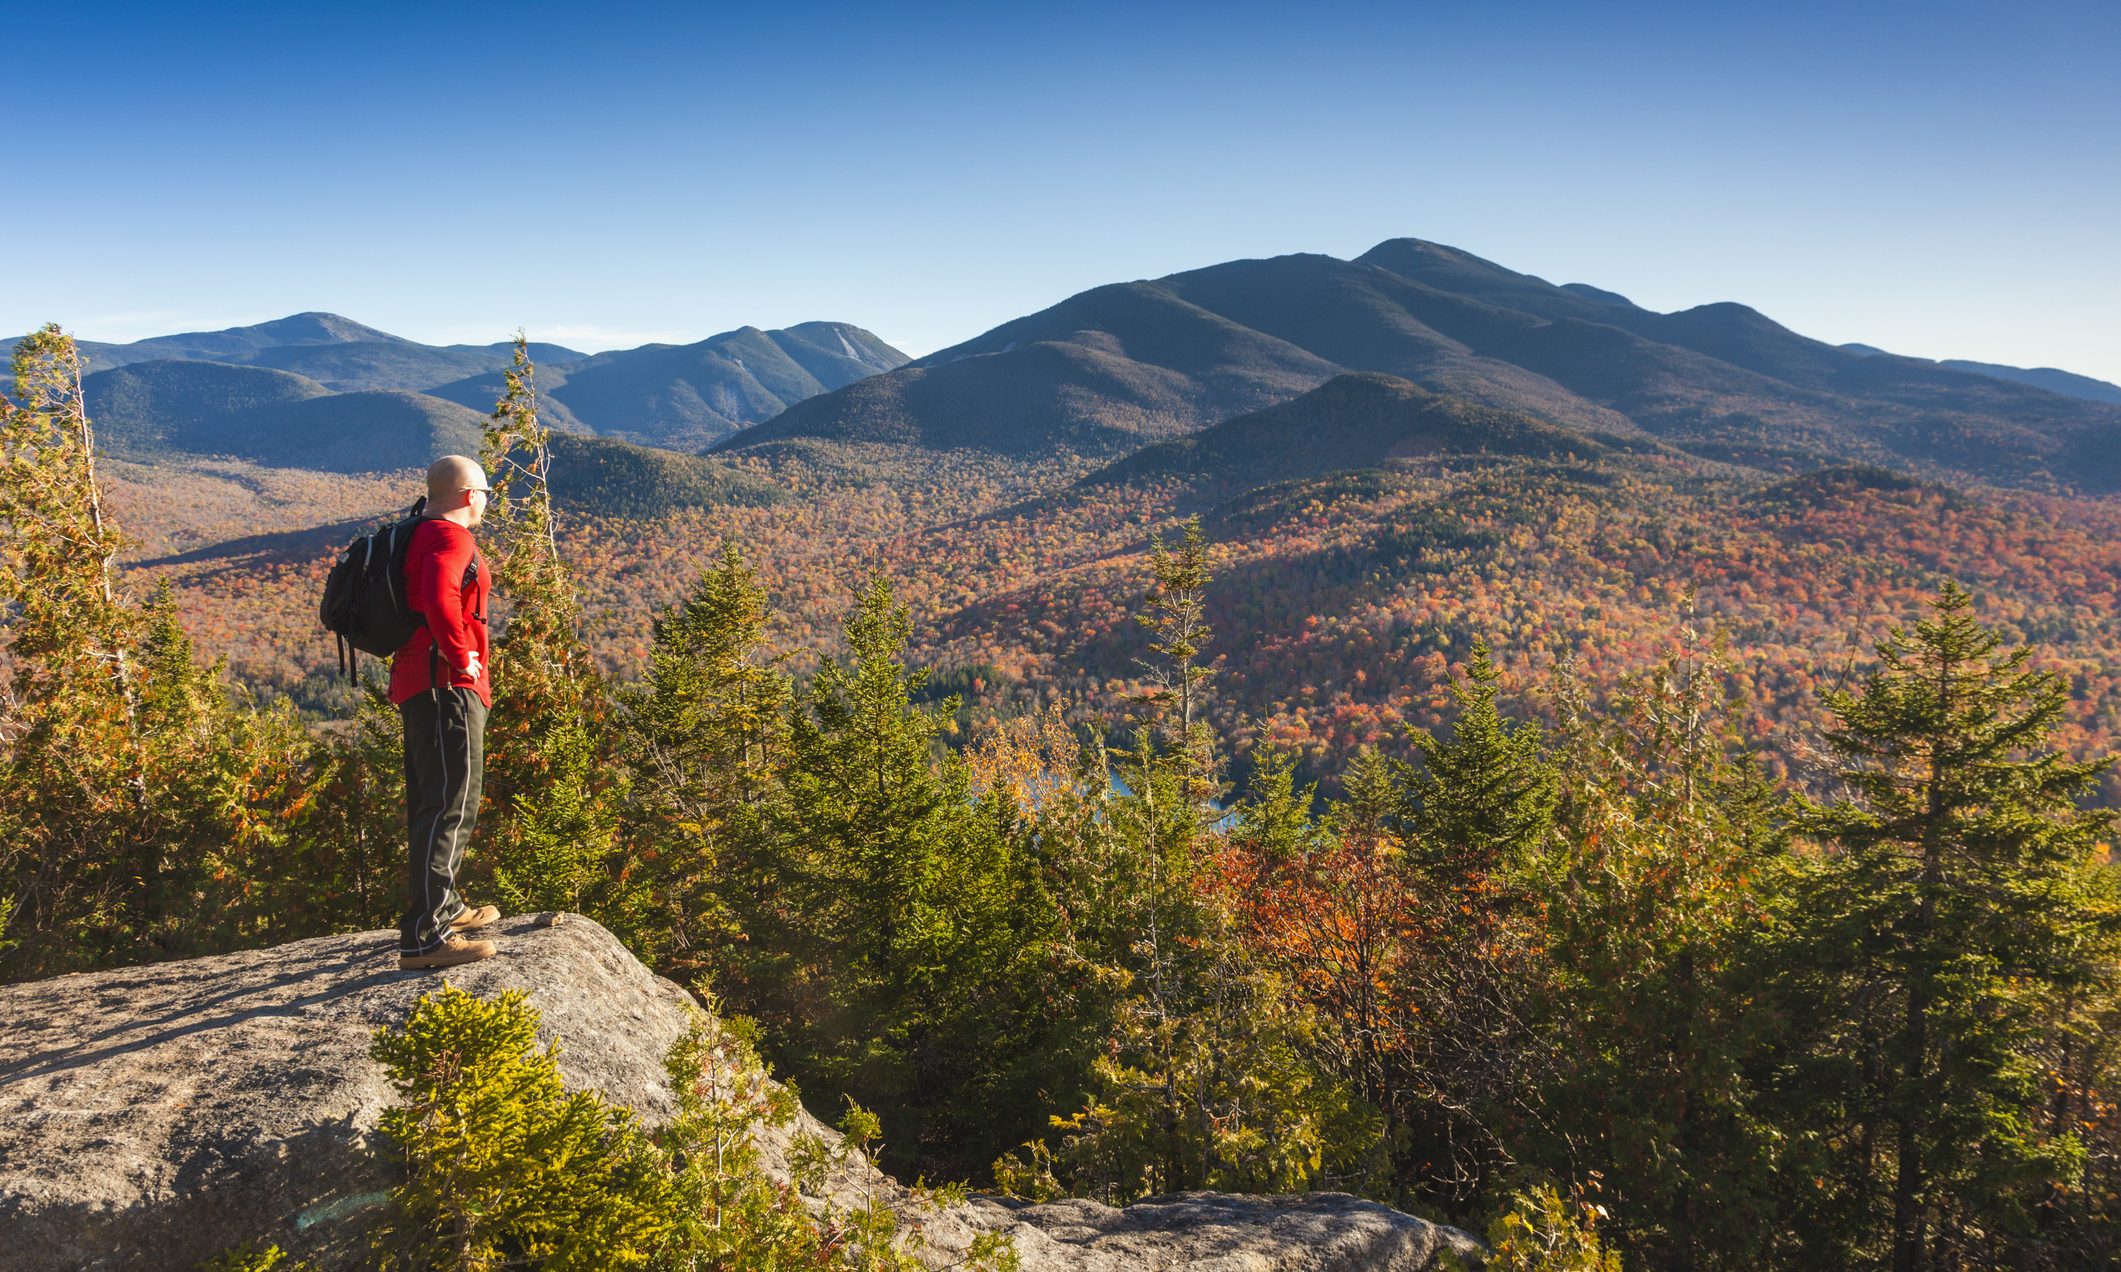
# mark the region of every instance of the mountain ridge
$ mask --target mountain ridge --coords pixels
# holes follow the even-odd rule
[[[297,435],[315,435],[315,422],[329,416],[359,429],[351,410],[360,403],[385,408],[376,426],[394,437],[367,458],[339,452],[320,462],[337,471],[394,468],[412,462],[404,452],[406,412],[428,419],[434,443],[464,444],[470,412],[482,417],[502,393],[502,372],[513,360],[514,344],[429,346],[318,310],[245,327],[151,338],[122,346],[80,341],[93,418],[109,415],[109,439],[128,453],[144,458],[164,449],[298,465],[304,459],[240,412],[266,399],[289,411],[294,400],[356,394],[383,395],[295,413],[309,422]],[[846,323],[818,321],[770,331],[748,325],[689,345],[653,345],[592,355],[552,344],[529,344],[547,422],[557,430],[692,450],[807,398],[904,363],[907,357],[865,329]]]
[[[748,325],[686,345],[653,345],[596,355],[575,363],[539,368],[541,396],[564,407],[569,420],[585,430],[629,441],[687,449],[702,447],[782,412],[795,403],[906,363],[906,356],[861,327],[837,322],[811,322],[772,331]],[[494,401],[500,387],[498,373],[485,373],[434,387],[436,395],[468,404]]]
[[[1643,433],[1712,461],[1785,471],[1843,462],[1894,464],[2009,485],[2121,489],[2121,410],[2028,385],[1893,356],[1865,355],[1806,337],[1737,302],[1713,302],[1666,315],[1585,284],[1558,286],[1444,245],[1407,238],[1387,240],[1350,262],[1311,253],[1233,262],[1090,289],[854,386],[807,399],[778,416],[713,445],[728,452],[806,437],[1034,457],[1061,452],[1109,458],[1299,396],[1343,372],[1396,374],[1441,393],[1540,417],[1587,434]]]
[[[1645,437],[1586,434],[1531,416],[1433,392],[1403,378],[1376,373],[1349,373],[1335,378],[1297,398],[1213,425],[1197,433],[1145,447],[1079,480],[1078,489],[1175,480],[1195,487],[1201,502],[1264,486],[1407,459],[1452,455],[1587,460],[1625,450],[1659,453],[1665,448]]]

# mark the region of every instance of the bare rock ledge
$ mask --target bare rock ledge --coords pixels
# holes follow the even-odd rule
[[[86,974],[0,988],[0,1272],[188,1267],[243,1239],[267,1238],[328,1268],[362,1267],[367,1216],[389,1185],[364,1143],[394,1094],[367,1050],[376,1027],[402,1023],[420,993],[439,987],[443,974],[397,972],[394,933],[373,932],[303,941],[269,949]],[[1478,1257],[1479,1247],[1466,1234],[1343,1194],[1255,1197],[1200,1193],[1152,1199],[1120,1210],[1081,1200],[1032,1205],[981,1196],[942,1212],[922,1207],[894,1181],[862,1163],[849,1163],[832,1182],[833,1195],[881,1194],[924,1231],[938,1266],[951,1262],[983,1230],[1010,1233],[1027,1270],[1191,1269],[1207,1272],[1433,1268],[1446,1248]],[[561,1040],[560,1066],[569,1085],[591,1087],[658,1123],[673,1107],[660,1062],[696,1006],[684,989],[651,973],[598,924],[568,915],[552,927],[528,918],[503,921],[500,957],[448,973],[453,983],[482,996],[522,988],[542,1014],[542,1036]],[[785,1136],[763,1145],[769,1165],[785,1162]]]

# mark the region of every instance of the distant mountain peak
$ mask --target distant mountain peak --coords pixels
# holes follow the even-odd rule
[[[1560,289],[1584,298],[1621,308],[1631,309],[1640,308],[1624,295],[1583,283],[1568,283],[1560,285]]]
[[[412,342],[337,314],[324,311],[306,311],[279,319],[202,334],[227,337],[252,337],[261,345],[302,345],[365,342],[408,343]]]
[[[1389,253],[1408,255],[1422,255],[1455,261],[1479,263],[1484,265],[1493,264],[1461,249],[1440,243],[1409,236],[1403,236],[1385,240],[1374,246],[1365,256]]]

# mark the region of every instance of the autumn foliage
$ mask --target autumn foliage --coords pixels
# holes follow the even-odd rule
[[[499,808],[471,853],[517,899],[585,910],[660,969],[711,984],[815,1105],[851,1099],[879,1114],[887,1165],[1037,1196],[1344,1188],[1490,1231],[1504,1266],[2074,1268],[2120,1259],[2121,899],[2109,861],[2120,560],[2112,506],[2034,494],[1960,491],[1857,468],[1768,482],[1663,461],[1436,456],[1233,493],[1172,480],[1065,487],[1075,470],[813,446],[733,460],[792,498],[620,519],[558,507],[530,477],[494,543],[520,624],[497,657]],[[383,708],[309,687],[299,650],[261,641],[313,579],[289,553],[182,560],[167,511],[148,576],[180,585],[142,604],[96,520],[94,453],[56,334],[35,343],[5,420],[9,643],[0,963],[12,977],[375,925],[388,893],[396,761]],[[541,466],[535,420],[503,402],[488,459]],[[187,623],[256,685],[287,695],[264,707],[193,657]]]

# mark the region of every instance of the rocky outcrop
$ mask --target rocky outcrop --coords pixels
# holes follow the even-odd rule
[[[420,993],[440,986],[441,974],[397,972],[393,934],[380,932],[309,940],[264,950],[65,977],[0,990],[0,1270],[186,1268],[238,1241],[263,1236],[328,1268],[362,1266],[365,1224],[390,1184],[366,1140],[394,1093],[367,1051],[375,1028],[402,1023]],[[1033,1205],[982,1196],[942,1211],[926,1208],[889,1178],[855,1159],[830,1182],[834,1195],[881,1194],[921,1228],[939,1265],[952,1261],[981,1231],[1009,1232],[1027,1269],[1427,1269],[1444,1249],[1478,1250],[1466,1235],[1344,1194],[1270,1198],[1193,1193],[1117,1209],[1079,1200]],[[501,957],[449,973],[452,982],[481,995],[522,988],[541,1013],[543,1035],[559,1040],[564,1078],[632,1106],[653,1124],[672,1110],[661,1059],[696,1007],[685,990],[652,974],[596,923],[568,917],[503,921]],[[806,1114],[804,1124],[763,1144],[769,1165],[779,1166],[794,1129],[823,1130]]]

